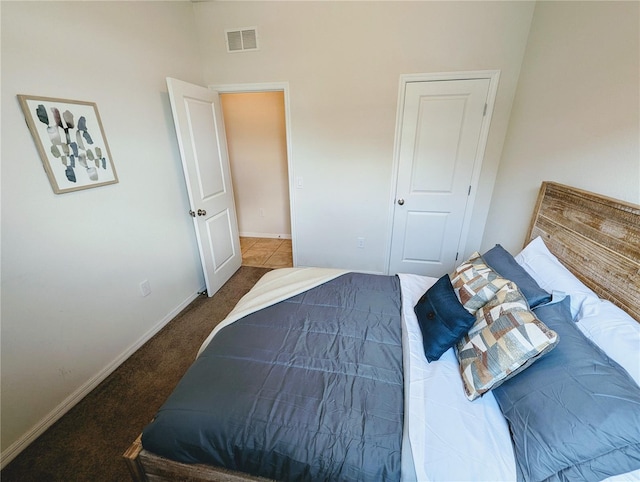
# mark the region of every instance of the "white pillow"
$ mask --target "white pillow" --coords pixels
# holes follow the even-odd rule
[[[559,291],[571,296],[571,315],[575,319],[585,301],[592,299],[598,300],[598,296],[569,271],[548,249],[541,237],[536,237],[518,254],[514,258],[535,280],[541,288],[548,292]]]
[[[597,295],[573,275],[548,249],[541,238],[537,237],[528,244],[514,259],[531,275],[542,288],[549,292],[560,291],[571,296],[571,308],[572,316],[583,333],[597,345],[612,359],[622,366],[640,386],[640,324],[623,310],[608,301],[600,300]]]
[[[604,300],[594,301],[590,300],[584,303],[578,317],[578,326],[584,334],[600,347],[607,355],[623,367],[640,386],[640,324],[624,311],[612,303]]]

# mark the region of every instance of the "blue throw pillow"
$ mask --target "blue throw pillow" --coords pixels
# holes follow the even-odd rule
[[[423,337],[423,345],[426,357],[429,362],[437,360],[450,348],[458,342],[469,330],[475,321],[475,317],[462,306],[455,293],[448,275],[444,275],[422,296],[414,308]]]
[[[523,294],[532,309],[551,300],[551,295],[539,286],[535,280],[529,275],[523,267],[519,265],[512,255],[499,244],[498,244],[481,256],[490,267],[504,278],[511,280],[516,284]]]
[[[626,371],[587,338],[572,321],[569,296],[560,302],[540,307],[533,311],[547,326],[558,334],[560,340],[556,348],[526,370],[492,391],[511,428],[519,480],[533,481],[550,480],[602,480],[608,477],[640,469],[640,388]]]

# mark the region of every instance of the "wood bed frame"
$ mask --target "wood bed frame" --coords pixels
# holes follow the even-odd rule
[[[609,300],[630,314],[635,320],[640,322],[640,206],[552,182],[543,181],[526,238],[525,245],[539,235],[553,254],[586,285],[602,298]],[[207,465],[179,463],[153,454],[143,449],[140,435],[123,455],[134,481],[216,481],[229,482],[266,481],[266,479]]]
[[[609,300],[631,315],[636,321],[640,322],[640,205],[632,204],[552,182],[543,182],[534,211],[525,244],[540,235],[549,249],[564,265],[601,298]]]

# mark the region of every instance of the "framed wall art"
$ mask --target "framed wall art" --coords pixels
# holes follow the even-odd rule
[[[58,194],[117,183],[118,179],[96,104],[91,102],[23,95],[17,95],[31,133],[54,192]]]

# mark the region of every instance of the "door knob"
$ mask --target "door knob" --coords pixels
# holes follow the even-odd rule
[[[397,201],[399,205],[404,205],[405,202],[404,199],[400,198],[402,199],[398,199],[398,201]]]
[[[197,214],[198,216],[202,216],[206,215],[206,210],[200,209],[198,209]]]
[[[190,216],[195,217],[196,215],[196,213],[192,210],[190,210],[189,213]]]

